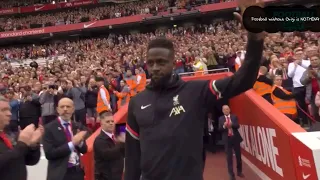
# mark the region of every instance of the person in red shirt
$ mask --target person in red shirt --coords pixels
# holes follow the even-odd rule
[[[294,56],[292,55],[294,55],[292,51],[288,45],[285,45],[284,47],[284,51],[281,55],[281,57],[287,58],[292,57]]]

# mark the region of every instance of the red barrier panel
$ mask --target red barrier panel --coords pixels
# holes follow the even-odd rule
[[[296,161],[297,157],[297,152],[301,153],[302,150],[308,149],[305,144],[293,140],[292,133],[303,133],[306,131],[284,115],[261,97],[256,94],[253,90],[250,90],[230,100],[230,105],[232,112],[238,116],[240,125],[239,131],[244,140],[241,145],[243,154],[243,159],[262,179],[285,180],[300,180],[297,175],[298,173],[296,169],[299,165],[299,161]],[[220,73],[194,77],[183,77],[184,81],[195,80],[199,80],[218,79],[232,75],[232,73]],[[95,135],[93,135],[87,142],[89,147],[91,147],[90,157],[92,158],[88,161],[91,169],[85,171],[92,173],[94,168],[92,165],[93,158],[92,153],[92,145]],[[125,122],[127,107],[123,107],[115,117],[120,122]],[[303,155],[305,158],[309,158],[313,157],[311,151],[306,150]],[[88,180],[93,180],[92,177],[85,179]],[[315,163],[310,160],[311,165]],[[316,170],[309,170],[310,173]],[[317,177],[315,174],[313,177]]]
[[[265,174],[270,178],[275,180],[286,179],[294,180],[295,176],[294,172],[295,168],[292,156],[290,142],[291,133],[296,132],[305,132],[305,130],[284,115],[252,90],[250,90],[243,95],[233,98],[230,103],[233,112],[238,115],[241,125],[241,134],[244,140],[242,144],[243,154],[256,166]],[[239,101],[246,102],[245,109],[239,105]]]
[[[19,13],[19,8],[15,7],[13,8],[4,8],[0,9],[0,15],[4,15],[11,14]]]
[[[320,178],[320,132],[308,132],[304,133],[293,133],[293,136],[291,136],[291,145],[293,153],[293,160],[295,165],[296,173],[296,179],[299,180],[319,180]]]
[[[250,90],[230,100],[230,105],[232,112],[238,116],[240,125],[241,127],[239,131],[244,140],[241,145],[243,154],[250,166],[254,166],[253,169],[262,179],[285,180],[292,180],[296,179],[294,158],[290,140],[292,135],[291,134],[295,132],[305,132],[305,130],[288,118],[252,90]],[[208,76],[198,77],[197,79],[216,79],[216,75],[206,75]],[[218,77],[220,78],[232,75],[232,73],[221,73]],[[186,80],[194,80],[195,78],[191,77],[187,77]]]

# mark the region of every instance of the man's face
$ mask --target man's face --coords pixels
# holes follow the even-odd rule
[[[132,75],[132,74],[131,70],[127,70],[126,74],[128,77]]]
[[[120,81],[120,85],[121,87],[125,86],[125,84],[123,80]]]
[[[104,116],[104,117],[100,119],[101,125],[103,130],[107,132],[112,133],[114,130],[115,126],[113,116]]]
[[[81,76],[80,79],[81,83],[85,83],[86,81],[86,77],[85,76]]]
[[[287,45],[284,49],[285,52],[289,52],[290,50],[290,49]]]
[[[91,86],[95,86],[96,85],[96,81],[94,79],[90,79],[89,83]]]
[[[282,84],[282,77],[280,76],[276,76],[274,79],[274,84],[278,86],[281,86]]]
[[[102,81],[97,81],[96,83],[98,87],[99,85],[99,87],[103,85],[105,83]]]
[[[66,82],[62,82],[61,84],[61,88],[64,89],[68,88],[67,87],[67,83]]]
[[[5,77],[4,79],[3,77],[3,82],[7,83],[9,79],[10,78]]]
[[[9,124],[10,120],[12,114],[11,113],[10,107],[8,102],[4,101],[0,101],[0,130],[3,130],[4,127]]]
[[[61,99],[58,105],[57,110],[58,113],[60,117],[64,120],[71,120],[72,115],[74,112],[74,106],[72,100],[68,99]]]
[[[73,85],[71,81],[67,81],[67,86],[68,88],[72,88],[73,86]]]
[[[230,114],[230,110],[229,106],[223,106],[222,110],[223,110],[224,115],[229,115]]]
[[[296,60],[302,60],[303,58],[303,51],[299,51],[295,52],[295,55],[294,56]]]
[[[161,78],[167,75],[172,73],[174,66],[174,60],[172,52],[169,51],[171,50],[164,48],[151,48],[147,53],[147,60],[146,65],[147,63],[147,69],[150,74],[152,79],[154,82],[158,82]]]
[[[319,63],[319,58],[316,56],[312,56],[310,59],[311,66],[314,67],[318,67]]]

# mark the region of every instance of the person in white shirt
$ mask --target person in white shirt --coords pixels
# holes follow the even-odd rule
[[[240,68],[243,62],[246,52],[247,51],[237,51],[236,54],[237,56],[235,60],[235,67],[236,71]]]
[[[288,69],[288,76],[292,78],[293,82],[293,92],[298,95],[296,95],[296,100],[299,106],[298,111],[298,117],[302,119],[301,123],[306,124],[308,124],[308,120],[306,114],[300,110],[300,108],[304,111],[307,112],[307,106],[305,100],[306,91],[306,87],[305,86],[301,84],[300,80],[303,74],[310,65],[310,61],[309,60],[305,60],[303,59],[304,55],[303,49],[301,48],[296,48],[294,52],[294,55],[295,61],[289,64]]]
[[[207,59],[203,57],[201,58],[200,59],[201,64],[202,63],[204,74],[208,74],[207,61]]]

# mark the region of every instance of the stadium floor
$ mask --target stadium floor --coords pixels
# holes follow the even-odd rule
[[[206,165],[204,175],[204,180],[229,180],[225,155],[223,152],[213,153],[209,153],[208,151],[207,156]],[[42,156],[39,163],[35,166],[29,166],[28,169],[28,180],[45,180],[46,178],[47,165],[47,161],[44,156],[43,151],[41,151]],[[245,178],[237,178],[237,180],[260,180],[260,178],[249,168],[247,164],[243,161],[243,172],[245,176]],[[234,159],[234,169],[236,170],[235,164],[236,162],[235,157]]]
[[[229,180],[229,175],[228,177],[226,158],[224,153],[222,152],[218,152],[220,153],[207,153],[206,165],[204,175],[204,180]],[[246,176],[243,178],[238,178],[236,177],[237,180],[258,180],[262,179],[258,177],[243,160],[243,174]],[[236,174],[236,165],[235,167],[236,161],[234,156],[234,169]]]

